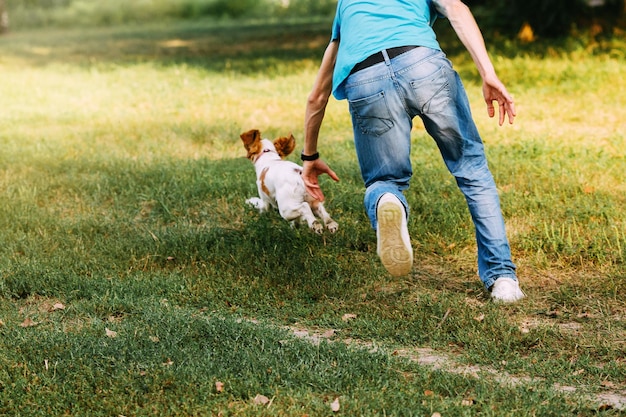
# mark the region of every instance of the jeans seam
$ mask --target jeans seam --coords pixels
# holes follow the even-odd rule
[[[432,54],[425,57],[416,62],[414,62],[408,66],[403,68],[393,72],[397,73],[395,74],[401,75],[413,69],[414,68],[438,57],[440,52],[438,51],[437,51]]]

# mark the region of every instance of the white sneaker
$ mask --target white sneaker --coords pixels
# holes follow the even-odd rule
[[[525,295],[520,288],[518,281],[511,278],[506,277],[502,277],[497,279],[493,285],[491,292],[491,296],[493,300],[497,302],[508,303],[512,303],[520,300],[525,297]]]
[[[408,274],[411,270],[413,265],[413,252],[408,231],[407,224],[406,213],[404,207],[398,198],[394,195],[390,193],[385,193],[380,199],[377,206],[377,253],[380,258],[383,265],[392,276],[400,276]]]

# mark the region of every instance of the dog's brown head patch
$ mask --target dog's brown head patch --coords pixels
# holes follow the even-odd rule
[[[291,133],[288,137],[279,137],[273,142],[276,149],[281,158],[284,158],[293,152],[296,142],[294,137]]]
[[[247,152],[247,159],[253,160],[255,156],[262,152],[261,135],[260,131],[256,129],[253,129],[248,131],[241,134],[240,137]]]

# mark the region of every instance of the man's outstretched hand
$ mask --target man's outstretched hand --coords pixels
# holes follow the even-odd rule
[[[510,124],[513,124],[516,114],[514,100],[500,80],[496,76],[492,79],[485,79],[483,83],[483,94],[487,107],[489,117],[495,117],[495,109],[494,102],[498,102],[499,114],[499,125],[502,126],[507,116]]]
[[[302,176],[307,192],[318,200],[323,202],[325,198],[318,181],[318,177],[323,174],[329,175],[334,181],[338,182],[339,179],[335,172],[321,159],[318,159],[314,161],[303,161],[303,169]]]

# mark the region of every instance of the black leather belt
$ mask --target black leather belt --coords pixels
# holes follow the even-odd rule
[[[351,70],[350,75],[356,72],[372,66],[379,63],[384,62],[384,57],[382,52],[377,52],[359,63]],[[413,49],[417,48],[417,46],[404,46],[402,47],[398,47],[386,49],[386,50],[390,60],[400,55]]]

